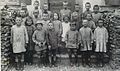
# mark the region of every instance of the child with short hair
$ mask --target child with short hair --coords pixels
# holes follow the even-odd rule
[[[70,17],[71,15],[71,11],[72,10],[68,9],[68,3],[69,2],[65,1],[63,3],[63,9],[60,10],[60,13],[61,21],[63,21],[63,18],[66,16]]]
[[[46,12],[42,14],[42,17],[43,29],[46,30],[48,29],[48,24],[50,21],[49,15],[48,12]]]
[[[93,15],[93,21],[95,22],[96,26],[98,26],[98,22],[97,24],[98,19],[102,18],[102,13],[100,13],[99,9],[99,5],[94,5],[93,10],[92,17]]]
[[[96,27],[96,26],[93,20],[91,19],[93,19],[92,14],[88,14],[90,13],[86,14],[86,19],[88,20],[88,24],[87,24],[89,28],[91,28],[92,31],[94,31]]]
[[[34,10],[33,13],[32,17],[33,19],[34,25],[35,25],[37,21],[41,19],[40,17],[39,10]]]
[[[16,69],[17,70],[24,70],[24,52],[26,52],[26,48],[25,47],[28,43],[28,34],[25,26],[23,25],[22,24],[22,18],[17,16],[15,22],[16,20],[16,24],[12,26],[11,31],[11,42],[13,46],[13,52],[15,55]]]
[[[59,42],[59,38],[58,35],[59,37],[59,32],[55,31],[54,24],[50,22],[48,25],[48,28],[46,36],[47,36],[47,43],[49,51],[49,57],[50,67],[54,65],[55,67],[56,65],[56,55],[58,47]]]
[[[33,64],[33,58],[34,48],[34,44],[32,40],[32,36],[35,30],[35,26],[34,26],[32,17],[28,16],[25,22],[25,24],[28,34],[29,41],[28,42],[27,49],[25,55],[26,64],[27,62],[29,65]]]
[[[76,64],[77,65],[78,62],[77,60],[78,59],[78,56],[77,56],[78,44],[79,44],[79,41],[78,41],[78,36],[80,36],[78,35],[78,31],[76,30],[76,23],[75,22],[70,23],[70,29],[67,31],[67,33],[66,33],[66,39],[65,38],[66,46],[68,50],[68,53],[69,53],[69,59],[70,59],[71,67],[73,64]],[[74,57],[71,56],[74,55]],[[74,58],[75,57],[75,58]]]
[[[84,19],[86,20],[83,20],[83,26],[79,31],[80,36],[78,37],[82,38],[80,40],[81,46],[81,50],[83,53],[82,58],[83,56],[83,63],[84,67],[87,63],[87,66],[89,64],[90,52],[92,49],[91,45],[93,42],[93,35],[92,31],[88,26],[88,20]]]
[[[33,34],[32,39],[35,44],[35,49],[37,58],[39,59],[38,65],[40,68],[40,63],[44,64],[45,66],[46,64],[44,60],[46,59],[42,59],[46,57],[46,48],[47,50],[46,43],[46,33],[44,29],[43,28],[43,23],[39,20],[37,21],[35,27],[36,25],[36,29],[34,33]]]
[[[85,19],[85,17],[89,12],[91,15],[92,11],[90,9],[91,7],[91,3],[90,2],[86,2],[85,7],[86,9],[82,16],[83,19]]]
[[[20,10],[20,15],[22,18],[22,25],[25,25],[25,22],[27,17],[25,11],[26,10]]]
[[[95,51],[97,54],[98,61],[98,65],[104,66],[103,65],[103,57],[104,55],[103,54],[107,52],[107,47],[106,47],[108,40],[108,33],[107,29],[103,26],[104,21],[101,19],[99,19],[98,22],[99,26],[95,29],[94,34],[94,41],[96,42],[96,46]],[[102,63],[102,64],[101,65],[101,63]]]

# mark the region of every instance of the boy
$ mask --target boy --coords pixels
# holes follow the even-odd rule
[[[96,42],[96,49],[95,49],[95,52],[98,54],[97,56],[98,56],[98,64],[100,64],[100,66],[103,66],[102,64],[103,64],[103,61],[102,60],[103,60],[103,54],[107,52],[107,48],[106,46],[108,41],[108,32],[107,32],[107,29],[103,26],[103,23],[104,21],[101,19],[98,20],[98,24],[100,25],[95,29],[95,31],[94,31],[94,40]],[[101,64],[102,63],[102,64]]]
[[[96,27],[96,26],[94,22],[92,19],[92,14],[88,14],[90,13],[86,14],[86,19],[88,20],[88,24],[87,24],[89,28],[91,28],[92,31],[94,31]]]
[[[48,24],[50,21],[48,12],[44,12],[46,13],[43,13],[42,20],[43,25],[43,29],[47,30],[48,28]]]
[[[68,9],[68,2],[66,1],[64,2],[63,3],[63,8],[64,9],[60,10],[60,13],[61,21],[63,21],[63,18],[66,16],[70,17],[71,14],[71,10]]]
[[[36,23],[39,19],[40,21],[39,10],[34,10],[33,12],[33,16],[32,16],[34,24],[36,24]]]
[[[69,58],[70,59],[70,62],[71,64],[70,64],[72,66],[73,64],[77,64],[77,59],[79,58],[77,57],[77,49],[78,49],[78,44],[79,42],[78,42],[78,31],[75,28],[76,28],[76,23],[75,22],[73,22],[70,24],[70,30],[67,31],[67,33],[66,33],[66,39],[65,38],[66,46],[68,48]],[[74,57],[71,56],[74,55]],[[73,58],[74,58],[74,61]],[[74,57],[75,57],[75,58]]]
[[[34,5],[29,6],[30,11],[29,9],[29,15],[32,16],[33,16],[34,11],[37,10],[39,11],[39,16],[38,14],[39,18],[40,19],[41,19],[42,13],[42,11],[40,7],[39,1],[35,0],[33,4]]]
[[[87,26],[88,24],[88,20],[84,19],[86,20],[83,20],[83,26],[79,31],[80,36],[78,37],[82,38],[80,40],[81,46],[81,50],[83,53],[82,58],[83,56],[83,65],[86,66],[84,65],[89,64],[90,52],[92,50],[91,45],[93,41],[93,34],[91,29]]]
[[[45,44],[46,44],[46,33],[45,30],[43,29],[43,25],[42,22],[39,20],[37,21],[35,26],[36,26],[36,31],[33,33],[32,39],[35,44],[35,51],[36,51],[37,58],[39,59],[38,66],[40,66],[40,63],[41,63],[43,64],[46,65],[45,60],[46,60],[46,49],[48,48],[46,46]],[[42,58],[44,57],[45,59]],[[41,62],[40,62],[41,61]]]
[[[28,42],[28,36],[26,28],[23,24],[22,26],[22,18],[20,17],[16,17],[16,21],[15,19],[16,23],[16,25],[13,25],[11,29],[11,42],[13,46],[13,52],[15,55],[16,69],[17,70],[24,70],[24,52],[26,52],[26,48],[25,47]]]
[[[94,5],[93,10],[92,16],[93,18],[94,23],[95,21],[96,26],[98,26],[97,22],[99,18],[100,19],[102,16],[102,15],[99,10],[99,6],[98,5]]]
[[[75,22],[76,22],[76,30],[78,30],[79,32],[79,30],[82,26],[81,22],[79,18],[81,18],[78,16],[80,16],[77,12],[73,12],[71,16],[71,20]]]
[[[55,31],[53,23],[49,23],[48,25],[47,36],[46,34],[47,38],[47,42],[49,50],[49,55],[50,67],[53,65],[56,66],[56,63],[55,65],[56,61],[56,55],[59,42],[59,36],[58,38],[59,32],[57,32]]]
[[[44,3],[43,8],[42,14],[47,13],[48,13],[49,17],[47,18],[51,18],[52,14],[52,12],[48,10],[49,6],[48,8],[48,3]]]
[[[88,13],[91,14],[93,12],[89,9],[91,8],[91,4],[88,2],[87,1],[85,5],[86,11],[83,13],[82,18],[85,19],[85,17]]]
[[[25,25],[25,22],[27,17],[25,11],[26,10],[20,10],[20,15],[22,18],[22,25]]]
[[[26,15],[28,16],[29,15],[26,3],[21,3],[21,9],[19,10],[24,10]]]

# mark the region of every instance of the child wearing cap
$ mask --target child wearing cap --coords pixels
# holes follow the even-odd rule
[[[77,55],[78,43],[79,43],[78,38],[78,31],[76,29],[76,24],[77,23],[73,22],[71,23],[70,24],[70,30],[67,31],[65,39],[66,45],[66,46],[68,49],[69,57],[71,64],[71,65],[76,64],[77,64]],[[75,59],[73,61],[72,59],[75,57]],[[74,57],[71,56],[74,55]]]
[[[46,33],[44,29],[43,28],[43,23],[42,25],[41,21],[37,21],[35,27],[36,25],[36,29],[34,33],[33,34],[32,39],[35,44],[35,49],[37,58],[39,59],[38,66],[40,66],[40,63],[45,64],[45,61],[42,60],[46,60],[42,58],[46,57],[45,53],[46,55],[46,48],[47,50],[46,43]]]

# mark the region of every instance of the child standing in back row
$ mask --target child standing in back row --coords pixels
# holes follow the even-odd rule
[[[107,47],[106,47],[108,40],[108,33],[107,29],[103,26],[103,22],[105,22],[101,19],[98,20],[99,26],[95,29],[94,34],[94,41],[96,42],[96,46],[95,53],[96,51],[98,58],[97,56],[98,60],[98,64],[101,66],[104,66],[102,64],[103,64],[103,61],[102,62],[104,54],[105,53],[107,52]],[[101,63],[102,63],[101,65],[100,63]]]
[[[88,24],[88,20],[83,20],[83,26],[79,31],[80,36],[81,40],[80,38],[81,48],[82,53],[83,52],[82,58],[83,56],[83,64],[85,67],[86,63],[88,66],[90,57],[90,52],[92,49],[91,45],[93,41],[93,34],[91,29],[87,26]]]
[[[58,37],[59,33],[60,32],[55,31],[54,24],[50,22],[48,25],[48,28],[46,36],[47,36],[47,43],[49,50],[49,56],[50,68],[52,66],[56,66],[56,55],[58,47],[59,41],[59,35]]]

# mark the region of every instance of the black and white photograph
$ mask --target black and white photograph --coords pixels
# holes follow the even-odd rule
[[[0,43],[1,48],[0,53],[0,60],[1,68],[0,66],[1,71],[120,71],[120,0],[0,0],[0,35]]]

